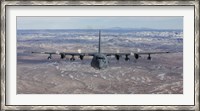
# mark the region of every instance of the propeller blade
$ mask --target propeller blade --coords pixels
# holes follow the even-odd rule
[[[134,55],[133,51],[132,53],[131,51],[130,55]]]
[[[137,51],[137,52],[141,52],[142,50],[138,48]]]
[[[118,48],[116,52],[119,53],[120,53],[119,49]]]
[[[78,53],[81,53],[81,49],[78,49]]]
[[[56,51],[56,54],[60,54],[60,52],[58,51]]]

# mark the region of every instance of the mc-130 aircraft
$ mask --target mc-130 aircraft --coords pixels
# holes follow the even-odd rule
[[[62,52],[33,52],[31,53],[45,54],[49,54],[48,58],[49,60],[52,59],[52,55],[55,54],[59,54],[62,60],[63,59],[64,59],[66,55],[71,55],[70,61],[75,61],[75,57],[73,56],[79,56],[80,59],[83,60],[84,56],[92,56],[93,58],[91,62],[91,66],[96,69],[103,69],[108,67],[108,60],[107,56],[116,56],[114,57],[118,60],[121,58],[119,57],[125,56],[125,61],[126,61],[130,60],[129,56],[133,55],[135,59],[137,59],[142,56],[139,55],[148,55],[147,59],[150,60],[151,60],[151,56],[149,55],[154,54],[158,54],[169,53],[171,52],[139,52],[131,53],[133,52],[129,53],[102,53],[101,50],[101,32],[99,29],[99,41],[98,52],[94,53],[78,53]]]

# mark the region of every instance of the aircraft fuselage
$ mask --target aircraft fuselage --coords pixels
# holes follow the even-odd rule
[[[106,55],[99,53],[98,53],[94,55],[93,58],[91,62],[91,66],[97,69],[103,69],[108,67],[108,60]]]

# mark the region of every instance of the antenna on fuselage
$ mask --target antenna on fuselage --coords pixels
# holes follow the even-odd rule
[[[98,53],[101,53],[101,30],[99,30],[99,42]]]

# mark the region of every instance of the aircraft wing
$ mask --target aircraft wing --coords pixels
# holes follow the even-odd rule
[[[42,54],[60,54],[57,52],[33,52],[31,53]]]
[[[33,52],[31,53],[42,54],[49,54],[48,59],[51,59],[53,54],[61,55],[59,56],[61,57],[59,58],[64,59],[66,55],[71,55],[72,56],[72,60],[75,60],[74,56],[80,56],[78,57],[82,60],[84,56],[94,56],[95,53],[77,53],[71,52],[73,53],[69,52]]]
[[[129,60],[129,57],[127,57],[131,55],[135,57],[135,59],[139,59],[138,58],[142,56],[140,55],[148,55],[148,58],[146,58],[150,60],[151,59],[150,55],[153,54],[164,54],[169,53],[171,52],[164,51],[162,52],[138,52],[124,53],[103,53],[107,56],[115,56],[118,61],[120,57],[125,56],[126,57],[125,60]]]
[[[158,54],[171,53],[169,52],[136,52],[136,54],[144,55],[147,54]]]
[[[66,55],[79,56],[81,55],[86,56],[92,56],[96,53],[77,53],[71,52],[73,53],[69,52],[33,52],[31,53],[42,54],[50,54],[50,55],[54,54],[63,55],[61,54]]]
[[[60,54],[68,55],[77,56],[81,56],[79,55],[86,56],[94,56],[95,53],[70,53],[62,52]]]
[[[133,52],[129,53],[101,53],[107,56],[115,56],[118,61],[120,57],[125,56],[125,60],[129,60],[129,57],[127,56],[134,56],[136,60],[137,59],[140,57],[142,56],[140,55],[148,55],[148,58],[146,59],[150,60],[151,60],[151,59],[150,55],[153,54],[160,54],[171,53],[169,52]],[[73,53],[67,52],[33,52],[31,53],[42,54],[49,54],[48,60],[49,59],[51,59],[53,54],[55,54],[60,55],[61,59],[64,59],[66,55],[70,55],[73,57],[70,59],[75,60],[74,56],[79,56],[80,59],[83,60],[83,57],[86,56],[93,56],[97,53],[77,53],[71,52]]]
[[[169,52],[165,51],[167,52],[138,52],[124,53],[103,53],[108,56],[117,55],[122,55],[120,56],[127,55],[135,55],[133,54],[144,55],[154,54],[158,54],[171,53]]]

